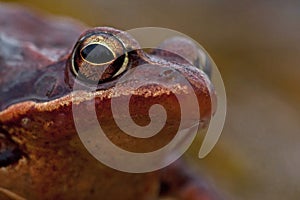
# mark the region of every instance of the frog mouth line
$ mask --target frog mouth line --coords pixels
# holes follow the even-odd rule
[[[0,193],[1,193],[10,198],[10,199],[17,200],[26,200],[26,199],[11,191],[2,187],[0,187]]]

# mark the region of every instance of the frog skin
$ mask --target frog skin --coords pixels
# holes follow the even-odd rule
[[[98,119],[110,140],[123,149],[135,152],[147,152],[160,148],[171,140],[175,133],[176,123],[180,114],[178,103],[173,93],[182,93],[183,87],[168,89],[155,85],[143,83],[143,86],[132,91],[133,86],[143,79],[144,74],[161,73],[163,81],[170,82],[178,77],[172,75],[172,69],[183,75],[192,86],[197,97],[200,110],[202,124],[207,124],[213,112],[215,95],[208,76],[204,71],[194,66],[189,61],[199,65],[198,49],[189,41],[183,38],[170,39],[161,44],[165,48],[179,52],[187,52],[188,61],[171,52],[152,49],[147,53],[139,48],[139,44],[127,33],[113,28],[105,27],[100,27],[89,29],[75,21],[68,19],[40,16],[20,7],[3,4],[0,7],[0,159],[0,199],[144,199],[157,199],[170,198],[174,199],[207,200],[217,199],[216,194],[201,177],[191,173],[189,169],[179,161],[163,169],[153,172],[136,174],[118,171],[104,165],[93,157],[86,149],[79,138],[74,123],[72,113],[72,100],[71,96],[76,75],[81,74],[80,83],[84,85],[89,85],[98,79],[96,92],[79,92],[76,97],[76,105],[84,112],[90,102],[89,95],[95,97],[95,105]],[[131,114],[136,122],[141,125],[145,125],[149,120],[148,112],[149,106],[158,103],[163,104],[168,113],[167,125],[172,124],[156,136],[144,140],[130,136],[121,132],[113,121],[110,104],[113,91],[119,95],[127,95],[132,94],[131,99],[135,108]],[[91,72],[92,64],[84,64],[76,49],[83,49],[82,45],[89,45],[93,35],[97,35],[112,46],[111,51],[116,54],[126,53],[126,57],[114,58],[109,62],[109,70],[100,75]],[[158,67],[156,72],[141,68],[139,75],[139,79],[122,83],[122,90],[114,91],[116,82],[127,73],[127,69],[133,69],[144,63],[161,66],[168,66],[168,68]],[[121,40],[123,46],[121,50],[118,45]],[[117,71],[124,69],[120,74],[116,75]],[[209,66],[205,65],[205,69],[209,72]],[[97,58],[94,62],[101,62]],[[189,90],[185,95],[189,96]]]

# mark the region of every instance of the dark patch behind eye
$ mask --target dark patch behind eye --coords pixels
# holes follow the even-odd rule
[[[4,134],[0,133],[0,167],[5,167],[12,164],[16,163],[22,156],[23,154],[21,151],[14,142],[7,138]]]
[[[114,58],[114,56],[110,50],[106,47],[100,44],[91,44],[87,46],[81,51],[81,56],[86,60],[89,62],[93,63],[98,64],[106,63],[113,60]]]

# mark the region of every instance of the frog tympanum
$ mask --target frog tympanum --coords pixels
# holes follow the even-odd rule
[[[159,148],[168,143],[176,132],[176,123],[180,118],[180,109],[174,93],[183,91],[184,85],[173,91],[151,84],[143,83],[143,87],[139,87],[132,91],[133,86],[144,78],[123,82],[118,92],[114,90],[116,82],[127,73],[129,69],[134,69],[145,63],[158,66],[168,66],[168,71],[158,67],[159,71],[142,68],[139,72],[140,77],[157,73],[170,85],[176,78],[170,69],[176,70],[191,84],[197,97],[201,115],[201,122],[208,122],[213,111],[214,92],[209,79],[209,63],[202,60],[198,50],[192,42],[184,38],[169,38],[160,46],[187,55],[189,62],[175,53],[153,49],[142,50],[135,39],[127,33],[113,28],[101,27],[88,29],[73,20],[40,16],[20,7],[8,5],[0,5],[0,199],[126,199],[174,199],[207,200],[217,199],[215,194],[200,177],[191,173],[179,160],[163,169],[147,173],[126,173],[108,167],[97,160],[87,151],[77,134],[72,115],[72,93],[75,80],[86,86],[97,85],[95,92],[77,93],[76,104],[84,113],[90,100],[91,93],[94,98],[97,117],[107,136],[114,144],[126,150],[136,152],[148,152]],[[158,135],[146,139],[133,137],[123,133],[114,122],[110,101],[113,91],[121,96],[131,94],[131,116],[138,125],[146,125],[149,121],[148,111],[150,105],[158,103],[164,106],[168,115],[167,124]],[[188,97],[189,93],[184,94]]]

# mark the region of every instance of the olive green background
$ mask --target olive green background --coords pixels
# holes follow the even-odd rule
[[[196,142],[187,156],[193,158],[195,165],[220,192],[226,199],[240,199],[244,200],[263,199],[267,200],[300,199],[300,193],[300,86],[300,1],[264,1],[214,0],[198,1],[194,0],[180,1],[160,0],[145,1],[135,0],[131,1],[103,0],[57,0],[47,1],[29,0],[27,1],[14,1],[45,12],[75,18],[91,26],[111,26],[125,30],[138,27],[155,26],[173,29],[186,34],[198,41],[210,54],[220,70],[224,80],[228,97],[228,113],[224,130],[216,147],[204,160],[198,160],[196,154],[199,149],[200,141]]]

